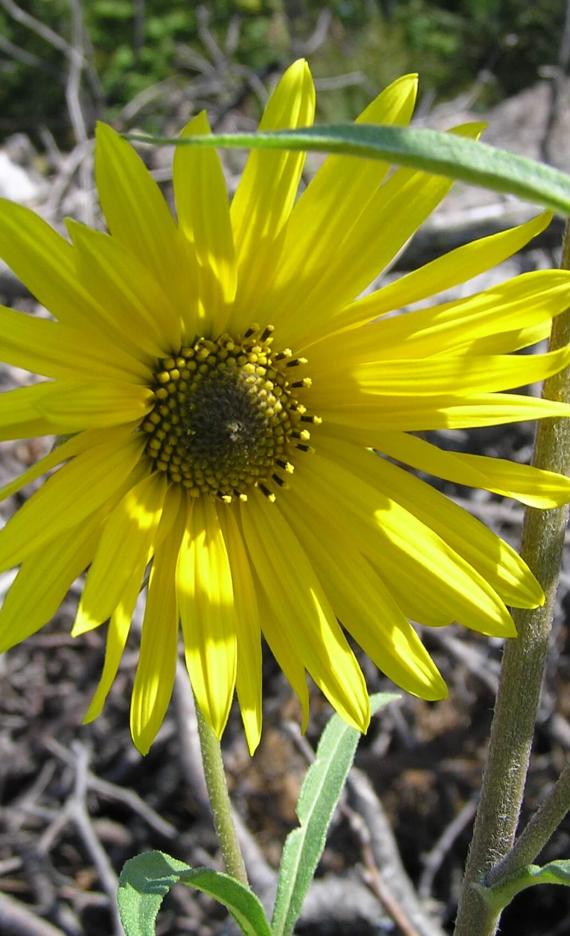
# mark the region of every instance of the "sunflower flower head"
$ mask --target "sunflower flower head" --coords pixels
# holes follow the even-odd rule
[[[446,696],[446,686],[410,621],[433,627],[455,621],[484,634],[506,637],[516,633],[507,606],[534,607],[543,601],[542,588],[510,545],[405,467],[547,508],[570,500],[570,481],[558,475],[508,461],[445,451],[415,433],[570,415],[565,405],[507,392],[553,374],[570,362],[569,348],[546,354],[516,355],[548,335],[552,319],[570,305],[570,274],[558,270],[525,274],[473,296],[393,316],[386,315],[467,281],[515,252],[548,224],[547,215],[468,245],[364,297],[358,298],[445,196],[451,183],[445,178],[359,159],[330,156],[297,198],[304,157],[299,152],[251,152],[230,205],[218,155],[210,148],[177,147],[173,171],[176,220],[137,153],[108,125],[97,131],[96,177],[108,234],[69,221],[67,240],[30,211],[8,201],[0,202],[0,254],[53,316],[52,320],[0,309],[0,346],[4,360],[44,378],[0,397],[0,432],[3,440],[55,434],[69,437],[2,491],[4,497],[57,468],[0,531],[0,569],[19,568],[0,614],[0,650],[6,650],[49,622],[75,578],[88,570],[72,633],[81,634],[108,622],[104,671],[85,718],[99,714],[119,666],[139,592],[149,576],[131,708],[131,732],[139,751],[148,752],[171,699],[181,630],[186,664],[198,706],[220,737],[236,691],[251,752],[259,742],[262,718],[261,643],[263,636],[301,703],[304,724],[309,716],[308,673],[342,717],[364,732],[370,719],[366,686],[347,632],[386,676],[414,695],[433,700]],[[259,127],[266,130],[311,125],[316,97],[308,66],[302,60],[289,67],[269,99]],[[359,115],[358,122],[404,125],[411,119],[417,79],[411,74],[392,83]],[[208,118],[200,113],[182,135],[209,134]],[[449,132],[476,137],[480,126],[464,125]]]

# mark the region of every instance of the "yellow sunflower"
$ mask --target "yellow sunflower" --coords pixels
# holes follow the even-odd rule
[[[308,716],[307,672],[344,719],[364,732],[369,722],[369,704],[363,675],[344,633],[348,632],[384,674],[409,692],[432,701],[446,696],[446,686],[409,620],[436,627],[454,620],[481,633],[507,637],[516,633],[506,605],[534,608],[544,600],[541,586],[511,547],[447,498],[397,464],[547,508],[570,500],[570,482],[561,476],[499,459],[445,452],[413,432],[481,426],[570,414],[569,406],[503,391],[543,379],[570,362],[569,348],[547,354],[515,355],[547,335],[553,318],[570,304],[570,273],[553,270],[524,274],[471,297],[387,318],[388,313],[462,283],[514,253],[549,223],[547,215],[458,249],[364,298],[357,298],[443,198],[452,183],[444,178],[365,160],[329,157],[296,201],[304,159],[300,153],[252,152],[230,205],[218,156],[213,150],[178,147],[173,160],[176,221],[137,153],[109,127],[102,124],[97,133],[96,178],[109,235],[69,221],[70,244],[32,212],[6,200],[0,204],[0,254],[55,320],[0,309],[0,349],[4,360],[47,379],[0,395],[0,430],[3,440],[53,433],[68,438],[1,492],[5,497],[58,467],[0,532],[0,570],[20,567],[0,614],[0,650],[5,650],[37,631],[53,616],[74,579],[88,569],[73,631],[76,636],[109,621],[103,675],[86,717],[96,718],[115,677],[145,574],[150,573],[131,708],[131,731],[138,750],[146,753],[165,715],[173,687],[181,625],[186,663],[197,703],[218,736],[223,733],[236,688],[250,751],[258,745],[262,720],[261,637],[265,639]],[[268,129],[310,125],[314,112],[314,90],[308,66],[301,60],[288,69],[268,101],[260,126]],[[389,85],[358,117],[361,122],[404,125],[412,116],[417,78],[410,74]],[[184,135],[210,132],[202,113],[183,130]],[[450,131],[476,137],[480,127],[468,124]]]

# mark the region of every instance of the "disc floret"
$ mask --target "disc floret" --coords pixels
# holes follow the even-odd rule
[[[309,414],[301,398],[311,385],[310,377],[298,377],[298,368],[308,363],[305,358],[294,357],[290,348],[273,351],[273,327],[251,326],[237,339],[226,333],[214,338],[199,337],[158,362],[153,377],[154,404],[141,426],[148,437],[145,448],[154,470],[163,471],[171,482],[181,484],[193,497],[208,494],[229,502],[235,497],[246,499],[248,489],[256,485],[271,499],[294,470],[294,453],[310,451],[308,424],[320,422],[319,418]]]

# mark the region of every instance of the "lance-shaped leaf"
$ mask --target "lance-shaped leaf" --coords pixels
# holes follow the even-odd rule
[[[497,148],[453,134],[429,129],[359,124],[328,125],[270,132],[198,135],[175,138],[130,134],[126,137],[133,141],[181,146],[214,146],[224,148],[253,148],[313,151],[342,154],[386,161],[449,177],[499,192],[514,194],[533,203],[547,207],[563,215],[570,215],[570,176],[549,166]]]
[[[325,845],[326,833],[339,799],[355,755],[360,733],[346,724],[338,715],[334,715],[325,729],[318,746],[315,760],[307,772],[300,793],[297,809],[300,826],[289,834],[286,840],[281,859],[277,893],[271,927],[273,936],[286,936],[291,933],[300,914],[303,901],[309,888]],[[375,712],[397,698],[397,694],[386,693],[371,696],[371,709]]]
[[[136,856],[125,863],[119,879],[118,904],[121,920],[126,936],[154,936],[156,918],[164,897],[174,884],[183,883],[205,893],[227,908],[245,936],[270,936],[269,925],[259,900],[247,887],[228,875],[205,868],[194,868],[160,851],[150,851]]]
[[[507,907],[518,893],[530,887],[541,884],[555,884],[570,887],[570,859],[553,861],[543,866],[528,865],[515,874],[489,888],[479,885],[474,885],[483,898],[493,909],[497,913]]]

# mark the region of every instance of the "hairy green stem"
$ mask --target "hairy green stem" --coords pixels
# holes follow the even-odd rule
[[[220,742],[200,711],[199,707],[196,703],[196,711],[200,744],[205,778],[212,811],[214,824],[227,873],[248,887],[248,879],[231,812],[231,805],[224,770]]]
[[[549,637],[559,574],[568,508],[541,511],[527,507],[523,529],[521,554],[542,584],[546,598],[544,606],[533,610],[517,610],[513,613],[519,637],[506,642],[480,801],[458,911],[455,936],[495,936],[500,917],[488,907],[472,885],[483,882],[485,875],[510,852],[516,832],[524,790],[544,669],[548,651]],[[540,421],[537,431],[533,462],[536,466],[565,474],[570,474],[570,419]],[[544,397],[568,402],[570,398],[570,368],[545,381]],[[550,342],[550,351],[570,343],[570,313],[566,312],[554,320]],[[564,237],[562,267],[570,270],[570,232],[567,224]]]
[[[533,862],[570,810],[570,764],[567,764],[558,780],[516,841],[512,849],[501,862],[491,869],[484,881],[485,887],[499,884]]]

